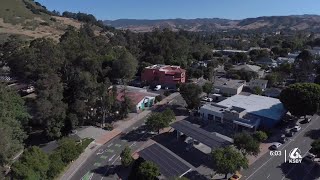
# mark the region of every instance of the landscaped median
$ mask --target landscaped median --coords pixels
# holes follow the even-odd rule
[[[53,179],[57,178],[60,174],[69,164],[80,156],[80,155],[93,140],[94,139],[83,139],[79,142],[77,142],[73,139],[69,138],[64,138],[58,141],[59,147],[49,154],[47,154],[38,147],[33,146],[27,149],[20,158],[20,159],[13,164],[12,169],[12,175],[14,179]]]

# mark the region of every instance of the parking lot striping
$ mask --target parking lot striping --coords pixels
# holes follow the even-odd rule
[[[283,146],[282,149],[279,150],[281,151],[292,142],[293,142],[294,139],[297,137],[311,125],[313,123],[309,123],[305,128],[298,133],[297,134],[293,139],[293,140],[288,142],[288,143]],[[275,157],[277,156],[273,156],[269,159],[258,168],[249,176],[248,176],[247,180],[251,177],[258,171],[263,167],[271,160]],[[318,116],[317,119],[319,118]]]

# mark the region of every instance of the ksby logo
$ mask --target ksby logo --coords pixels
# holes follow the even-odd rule
[[[295,148],[291,150],[289,154],[289,163],[301,163],[302,159],[301,153],[300,149],[296,148]]]

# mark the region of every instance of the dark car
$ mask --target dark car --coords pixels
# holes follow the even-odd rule
[[[286,133],[285,136],[288,137],[294,137],[292,136],[296,133],[294,131],[290,131]]]
[[[283,144],[288,141],[288,138],[286,137],[281,137],[279,140],[279,142]]]

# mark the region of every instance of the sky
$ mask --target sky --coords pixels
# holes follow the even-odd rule
[[[104,20],[127,19],[162,19],[183,18],[187,19],[202,18],[216,18],[237,19],[241,19],[262,16],[293,15],[312,14],[320,14],[320,0],[36,0],[47,7],[50,10],[57,10],[61,12],[65,11],[89,13],[95,15],[97,19]]]

